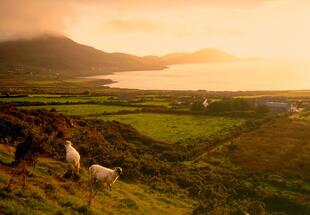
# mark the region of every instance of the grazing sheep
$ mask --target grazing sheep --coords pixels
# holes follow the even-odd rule
[[[95,164],[90,167],[89,167],[90,187],[90,196],[88,204],[89,203],[90,204],[92,199],[93,199],[98,191],[93,194],[93,184],[98,181],[99,182],[106,185],[110,190],[111,192],[111,186],[115,183],[118,178],[122,173],[122,168],[118,167],[111,169],[101,166],[97,164]]]
[[[67,140],[65,145],[66,151],[66,158],[67,162],[71,165],[72,175],[75,173],[78,175],[79,174],[80,162],[80,156],[77,150],[73,147],[72,146],[72,142]]]

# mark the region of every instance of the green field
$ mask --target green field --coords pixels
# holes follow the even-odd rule
[[[54,108],[59,112],[66,115],[90,115],[106,113],[114,113],[120,111],[133,111],[138,109],[140,108],[132,107],[120,106],[108,105],[88,104],[74,104],[72,105],[54,105],[34,106],[22,106],[18,108],[23,109],[29,110],[38,109],[45,109],[49,110],[53,108]]]
[[[170,102],[168,101],[146,101],[142,102],[138,102],[133,104],[142,105],[157,106],[170,107]]]
[[[48,95],[30,95],[32,96],[22,97],[16,97],[0,98],[0,102],[20,102],[39,103],[52,104],[59,103],[57,104],[78,103],[92,103],[113,102],[119,102],[144,106],[142,105],[154,106],[169,107],[170,101],[154,100],[139,102],[134,102],[122,101],[113,96],[70,96]]]
[[[184,115],[168,114],[146,113],[142,113],[140,114],[114,115],[104,116],[99,117],[100,119],[105,120],[114,120],[119,121],[123,123],[130,124],[141,132],[151,137],[168,143],[176,143],[189,144],[197,142],[202,141],[207,138],[212,136],[229,132],[229,130],[235,126],[241,126],[245,121],[244,119],[238,118],[219,117],[198,115]]]
[[[33,102],[52,103],[78,103],[97,102],[104,102],[109,101],[115,97],[109,96],[101,96],[91,97],[87,96],[83,97],[84,96],[74,97],[69,97],[63,96],[65,97],[60,97],[55,95],[45,96],[41,95],[39,96],[17,97],[0,98],[0,102]]]

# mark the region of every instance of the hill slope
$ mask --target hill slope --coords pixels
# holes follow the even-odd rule
[[[47,158],[40,158],[35,168],[31,173],[31,177],[27,177],[27,183],[25,189],[22,189],[21,185],[18,181],[10,193],[1,188],[6,186],[11,176],[12,168],[0,164],[0,213],[5,214],[69,214],[158,214],[190,214],[193,209],[195,202],[189,199],[185,199],[169,193],[165,194],[151,189],[148,185],[136,183],[129,183],[121,179],[117,181],[110,192],[104,189],[99,192],[93,201],[91,207],[86,206],[89,193],[87,167],[82,167],[80,178],[78,182],[72,179],[66,179],[62,177],[68,169],[67,163]],[[13,160],[14,156],[12,155],[13,149],[0,144],[0,160]],[[18,176],[17,181],[21,179]]]
[[[293,120],[285,118],[281,118],[273,123],[267,124],[252,132],[241,135],[239,139],[235,141],[235,149],[231,155],[232,161],[245,167],[246,169],[257,172],[269,172],[275,174],[283,175],[287,177],[304,179],[305,181],[310,180],[310,122],[303,120]]]
[[[76,76],[85,75],[83,76],[102,74],[115,71],[145,70],[156,69],[162,69],[165,67],[155,58],[145,58],[123,53],[109,53],[84,45],[77,43],[67,37],[61,36],[45,36],[37,37],[37,38],[12,41],[8,41],[0,43],[0,72],[15,75],[30,74],[34,75],[39,73],[40,74],[48,76],[66,76]]]

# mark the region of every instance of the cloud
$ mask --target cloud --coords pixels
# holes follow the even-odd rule
[[[156,23],[139,19],[139,14],[152,14],[156,16],[156,12],[165,11],[173,11],[181,7],[185,8],[190,7],[194,7],[202,5],[233,6],[235,7],[257,5],[276,0],[198,0],[194,1],[182,0],[147,0],[149,1],[138,0],[76,0],[1,0],[0,11],[0,40],[11,38],[30,37],[45,33],[51,33],[65,34],[67,29],[78,23],[80,17],[83,16],[85,17],[94,15],[90,11],[92,11],[96,14],[108,14],[112,13],[129,14],[137,14],[131,19],[120,19],[116,17],[110,17],[111,20],[103,23],[105,28],[113,29],[118,31],[122,30],[133,31],[152,31],[161,29]],[[83,11],[89,11],[83,15]]]
[[[159,26],[156,24],[152,22],[144,20],[130,20],[112,19],[114,20],[110,20],[103,23],[104,27],[105,27],[111,30],[124,31],[128,32],[129,31],[153,31],[159,29]]]
[[[237,6],[246,6],[253,5],[251,6],[260,5],[269,2],[280,1],[284,1],[282,0],[197,0],[193,1],[183,0],[147,0],[149,1],[141,0],[112,0],[114,1],[108,0],[91,0],[93,1],[85,0],[72,0],[72,3],[73,2],[81,4],[94,5],[119,6],[125,6],[126,8],[131,7],[144,8],[149,6],[151,7],[158,6],[160,7],[169,5],[174,6],[187,5],[185,6],[192,5],[216,5]]]
[[[44,33],[52,33],[63,34],[66,28],[71,25],[78,20],[78,15],[72,4],[65,1],[55,0],[56,1],[38,0],[1,0],[0,13],[0,39],[2,40],[15,38],[28,37],[36,36],[36,35]]]
[[[197,28],[189,30],[185,30],[180,27],[176,32],[175,30],[175,35],[181,37],[197,37],[201,36],[207,38],[211,37],[224,38],[229,38],[236,37],[240,38],[245,36],[246,34],[243,32],[239,30],[226,28],[218,28],[201,26],[201,28]]]
[[[235,29],[225,28],[206,26],[206,24],[197,25],[193,24],[190,28],[184,28],[184,24],[169,23],[166,19],[165,22],[157,22],[140,19],[114,19],[103,22],[103,29],[101,29],[105,34],[108,32],[111,34],[118,34],[119,32],[128,33],[140,33],[161,34],[185,37],[201,36],[214,37],[240,37],[244,36],[244,32]]]

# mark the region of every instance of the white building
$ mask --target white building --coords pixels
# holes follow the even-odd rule
[[[203,105],[206,109],[208,107],[209,103],[208,104],[208,99],[205,99],[203,103]]]

